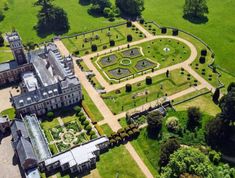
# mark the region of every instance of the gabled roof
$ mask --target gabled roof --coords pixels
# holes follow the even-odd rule
[[[21,165],[24,169],[24,166],[25,160],[30,159],[37,161],[37,160],[34,153],[31,143],[27,140],[21,137],[17,144],[16,149],[20,162]]]
[[[14,142],[18,140],[20,136],[18,135],[18,131],[20,131],[23,138],[27,138],[29,137],[24,124],[22,120],[18,119],[15,119],[12,124],[11,127],[11,131],[13,139]]]

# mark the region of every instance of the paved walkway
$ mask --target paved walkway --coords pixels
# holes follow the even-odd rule
[[[133,24],[144,34],[147,38],[151,37],[155,36],[154,35],[150,33],[142,26],[137,22],[132,22],[132,24]]]

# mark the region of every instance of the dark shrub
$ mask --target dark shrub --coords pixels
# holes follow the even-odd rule
[[[85,128],[88,132],[91,131],[92,127],[89,125],[88,124]]]
[[[97,45],[96,44],[92,44],[91,49],[93,52],[97,51]]]
[[[133,40],[133,39],[132,35],[128,34],[127,37],[127,41],[130,42]]]
[[[161,32],[162,34],[166,34],[167,32],[167,28],[163,27],[161,27]]]
[[[104,44],[103,49],[107,49],[107,46],[105,45]]]
[[[86,119],[83,123],[82,121],[83,125],[87,126],[88,124],[89,126],[89,121],[87,120]]]
[[[202,56],[199,58],[199,62],[202,64],[204,64],[206,60],[204,56]]]
[[[188,115],[187,128],[192,131],[201,124],[201,119],[202,115],[200,111],[200,108],[196,107],[189,107],[187,111]]]
[[[146,79],[146,83],[147,85],[151,85],[152,83],[152,78],[149,76],[147,76]]]
[[[54,113],[52,112],[48,112],[47,115],[48,118],[53,118],[54,117]]]
[[[126,25],[128,26],[126,27],[132,27],[132,22],[131,21],[127,21]]]
[[[126,84],[126,92],[131,92],[132,91],[132,87],[131,84]]]
[[[110,40],[110,46],[115,46],[115,41],[114,40]]]
[[[207,54],[207,50],[206,49],[202,49],[201,51],[201,55],[204,56],[208,55]]]
[[[143,18],[140,19],[140,24],[144,24],[144,22],[145,22]]]
[[[172,34],[174,36],[178,36],[178,29],[173,29]]]

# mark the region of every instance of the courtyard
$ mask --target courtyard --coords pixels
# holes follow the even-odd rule
[[[89,141],[98,137],[98,134],[91,122],[84,113],[85,112],[81,111],[78,113],[70,116],[56,117],[51,120],[42,121],[41,126],[44,131],[44,132],[49,144],[49,147],[52,153],[55,154],[66,151],[71,148],[73,147]]]

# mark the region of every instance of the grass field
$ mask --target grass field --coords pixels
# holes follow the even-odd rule
[[[51,39],[54,35],[50,35],[43,39],[38,37],[34,27],[37,23],[37,15],[40,8],[39,6],[34,6],[35,0],[8,0],[9,7],[9,11],[4,11],[5,18],[0,24],[0,28],[2,32],[7,32],[14,28],[18,30],[25,44],[28,41],[41,42],[45,40]],[[112,22],[108,21],[108,19],[101,17],[94,17],[88,14],[87,10],[89,9],[89,6],[83,6],[76,0],[71,0],[67,1],[61,0],[55,0],[54,3],[58,6],[63,8],[67,12],[70,26],[71,28],[67,34],[72,34],[86,31],[118,23],[123,22],[122,18]]]
[[[0,115],[4,115],[3,116],[7,115],[11,121],[12,120],[15,119],[16,113],[15,114],[15,109],[14,108],[11,108],[7,109],[1,112]]]
[[[235,44],[235,35],[234,37],[235,29],[235,18],[231,15],[234,11],[235,1],[231,0],[226,0],[222,1],[218,0],[208,0],[209,13],[208,16],[208,22],[199,24],[194,24],[183,18],[183,10],[184,0],[177,0],[179,1],[171,0],[167,1],[155,0],[146,0],[145,3],[145,11],[143,12],[143,16],[145,19],[154,20],[164,26],[172,26],[183,29],[190,32],[204,40],[207,44],[208,43],[215,52],[216,56],[216,64],[222,67],[231,73],[235,73],[235,62],[234,64],[235,52],[233,47]]]
[[[143,178],[145,177],[137,165],[123,145],[119,145],[121,146],[110,149],[107,153],[100,155],[100,160],[98,161],[96,166],[102,178],[111,178],[115,177],[126,178]]]
[[[112,134],[110,133],[114,133],[113,132],[109,125],[107,124],[102,125],[100,126],[105,134],[108,136]]]
[[[170,78],[166,78],[166,75],[164,74],[153,77],[153,81],[152,85],[147,85],[146,86],[145,81],[135,84],[132,85],[132,92],[127,93],[125,90],[125,87],[120,89],[120,93],[116,91],[113,91],[109,93],[102,95],[103,98],[108,107],[110,108],[112,112],[116,114],[133,108],[154,100],[163,96],[168,93],[168,96],[183,90],[189,88],[190,84],[194,84],[194,80],[192,77],[188,77],[187,73],[181,74],[180,70],[173,70],[175,71],[171,71],[171,75]],[[190,80],[187,79],[189,78]]]

